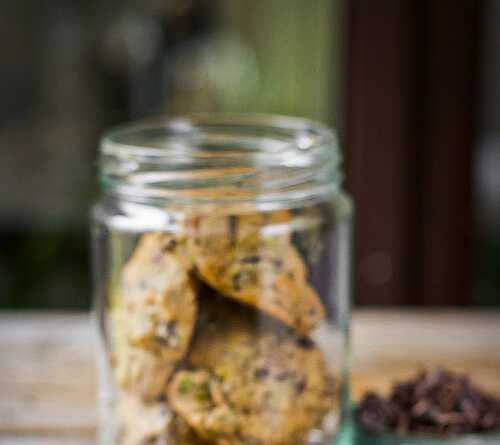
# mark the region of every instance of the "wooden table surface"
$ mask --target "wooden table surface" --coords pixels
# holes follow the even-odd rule
[[[94,361],[95,336],[93,326],[87,314],[19,313],[0,312],[0,445],[86,445],[94,443],[96,416],[95,402],[96,376]],[[464,371],[473,372],[477,381],[500,393],[500,312],[489,311],[477,312],[395,310],[362,310],[355,313],[353,325],[353,386],[355,398],[368,388],[384,389],[395,379],[412,374],[426,364],[445,364]]]

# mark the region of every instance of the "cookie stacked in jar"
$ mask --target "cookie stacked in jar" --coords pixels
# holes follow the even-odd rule
[[[102,141],[100,162],[103,196],[94,209],[94,255],[96,286],[95,305],[101,341],[100,372],[100,444],[142,445],[149,444],[279,445],[332,443],[338,435],[343,417],[348,408],[349,267],[351,203],[340,187],[339,153],[333,133],[321,125],[300,119],[270,116],[197,115],[178,119],[145,121],[113,130]]]

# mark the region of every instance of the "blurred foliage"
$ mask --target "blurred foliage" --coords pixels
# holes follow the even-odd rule
[[[235,111],[292,114],[329,121],[335,119],[341,26],[340,0],[253,0],[146,0],[142,2],[127,0],[72,0],[54,0],[42,4],[36,0],[0,3],[0,21],[4,34],[0,47],[4,69],[0,70],[0,89],[2,96],[0,107],[0,171],[4,186],[0,201],[0,308],[87,308],[91,299],[88,228],[88,211],[97,197],[95,162],[99,135],[108,125],[161,112],[176,114],[195,111]]]
[[[87,308],[91,299],[88,242],[88,212],[98,195],[95,160],[99,134],[109,125],[156,113],[177,114],[196,111],[263,112],[303,116],[335,125],[339,120],[337,104],[341,98],[343,15],[343,0],[146,0],[142,2],[127,0],[54,0],[42,3],[36,0],[0,3],[0,21],[4,35],[0,43],[3,67],[0,71],[0,147],[0,175],[3,184],[0,204],[0,307],[27,308]],[[481,304],[494,304],[500,294],[500,239],[498,227],[481,236],[477,261],[479,274],[476,293]]]
[[[68,229],[64,227],[55,227],[51,228],[38,228],[21,232],[13,228],[9,230],[4,228],[1,233],[0,240],[2,247],[2,256],[0,264],[0,292],[5,297],[0,300],[0,308],[38,308],[42,307],[63,308],[84,308],[88,306],[91,293],[88,273],[89,267],[89,259],[87,251],[88,238],[82,234],[86,233],[85,229],[81,230]]]
[[[258,0],[251,2],[240,0],[222,0],[218,25],[211,36],[202,42],[180,47],[177,54],[178,63],[173,70],[174,86],[166,104],[168,111],[180,112],[212,109],[237,112],[261,112],[297,115],[330,122],[337,122],[336,108],[340,72],[342,11],[340,1],[318,0],[314,2],[304,2],[300,0]]]

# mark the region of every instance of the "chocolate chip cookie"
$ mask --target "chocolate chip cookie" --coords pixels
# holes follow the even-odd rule
[[[116,403],[116,411],[118,423],[118,430],[117,445],[143,445],[147,444],[156,445],[160,445],[168,434],[171,427],[174,416],[164,402],[145,403],[139,398],[133,395],[121,394]]]
[[[188,424],[182,418],[175,414],[169,430],[168,441],[164,442],[165,445],[207,445],[207,442],[205,442],[199,437],[196,434]]]
[[[174,375],[168,390],[169,403],[174,411],[179,415],[205,440],[220,445],[289,445],[303,441],[308,431],[319,424],[327,412],[332,408],[334,388],[321,352],[310,339],[298,336],[290,329],[249,308],[220,297],[203,298],[202,315],[188,360],[189,366]]]
[[[146,350],[129,345],[126,341],[115,345],[114,356],[114,373],[116,380],[120,387],[140,397],[145,400],[155,400],[164,392],[167,381],[171,374],[172,370],[172,365],[168,363],[166,366],[161,358],[153,353]]]
[[[223,216],[215,214],[210,216],[199,216],[194,225],[194,235],[190,241],[190,251],[199,276],[211,286],[224,295],[253,306],[269,314],[295,329],[302,334],[307,334],[324,316],[324,309],[319,297],[307,280],[307,271],[303,260],[291,241],[290,222],[291,217],[289,212],[280,212],[247,214],[236,216]]]
[[[197,315],[196,284],[192,278],[187,264],[183,239],[172,235],[161,233],[150,233],[142,236],[131,258],[124,268],[121,276],[117,306],[114,310],[114,318],[115,358],[118,380],[127,389],[138,392],[147,400],[156,397],[179,362],[185,356],[193,331]]]
[[[158,401],[150,403],[143,402],[140,398],[127,394],[120,394],[117,400],[116,409],[118,424],[118,430],[117,445],[203,445],[205,444],[194,432],[184,420],[169,410],[166,401]]]

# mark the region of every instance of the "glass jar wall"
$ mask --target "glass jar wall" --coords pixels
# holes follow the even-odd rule
[[[340,188],[339,154],[333,134],[321,125],[298,119],[264,116],[200,116],[142,122],[111,131],[102,141],[100,170],[104,196],[94,209],[95,306],[100,335],[100,443],[130,445],[157,444],[276,445],[333,443],[348,407],[349,268],[351,203]]]

